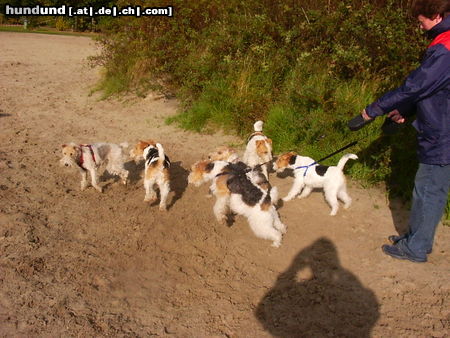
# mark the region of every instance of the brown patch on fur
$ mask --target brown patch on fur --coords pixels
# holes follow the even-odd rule
[[[270,155],[270,148],[267,143],[271,144],[271,140],[269,139],[265,139],[267,140],[256,140],[256,149],[257,153],[259,156],[263,156]]]
[[[270,209],[268,208],[270,208],[272,204],[270,198],[268,199],[266,198],[261,204],[261,210],[266,211]]]
[[[233,149],[229,147],[225,146],[220,146],[222,147],[217,148],[215,152],[210,153],[208,156],[209,160],[214,161],[225,161],[229,159],[231,155],[236,154],[236,151]]]
[[[267,190],[271,187],[270,186],[269,182],[265,181],[266,182],[262,182],[258,183],[258,185],[262,190],[267,191],[269,191]]]
[[[161,172],[163,176],[163,180],[167,182],[170,178],[169,170],[168,169],[163,167],[163,163],[157,162],[155,162],[154,165],[149,166],[146,170],[145,173],[145,179],[149,180],[153,178]]]
[[[146,169],[145,174],[145,179],[148,179],[146,180],[153,178],[160,170],[159,166],[150,166]]]
[[[156,147],[156,143],[154,140],[150,139],[146,140],[140,140],[130,152],[130,156],[134,157],[138,156],[142,156],[145,149],[146,148],[151,145],[155,147]]]
[[[74,159],[77,162],[81,154],[81,150],[80,147],[77,146],[64,144],[63,146],[62,144],[62,153],[64,157],[70,157]]]
[[[212,162],[209,160],[204,160],[194,163],[191,167],[191,173],[189,176],[189,181],[190,183],[194,183],[198,182],[202,180],[204,174],[209,172],[212,170],[211,165]]]
[[[230,190],[228,189],[227,182],[229,175],[222,175],[216,178],[216,191],[217,195],[222,196],[230,195]]]
[[[168,169],[166,167],[163,171],[163,173],[164,181],[168,182],[170,179],[170,174]]]
[[[298,155],[294,152],[291,152],[280,155],[277,159],[276,162],[275,161],[277,167],[280,169],[286,168],[289,166],[290,160],[292,157]]]

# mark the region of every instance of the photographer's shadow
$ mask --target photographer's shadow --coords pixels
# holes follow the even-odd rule
[[[289,268],[279,276],[274,287],[265,295],[256,308],[255,314],[266,330],[275,336],[284,337],[327,337],[331,336],[346,337],[369,337],[372,329],[379,317],[379,304],[374,293],[362,285],[358,278],[341,266],[334,243],[325,238],[321,238],[303,250],[297,255]]]

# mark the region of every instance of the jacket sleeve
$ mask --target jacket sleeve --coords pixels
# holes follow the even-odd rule
[[[420,67],[410,73],[403,84],[398,88],[387,93],[373,103],[366,107],[366,111],[369,116],[373,118],[386,114],[395,109],[399,109],[400,111],[404,111],[406,107],[414,107],[417,102],[429,96],[450,83],[450,53],[446,50],[444,46],[440,46],[427,58],[423,62]]]

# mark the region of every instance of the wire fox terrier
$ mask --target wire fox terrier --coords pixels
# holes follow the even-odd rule
[[[326,200],[331,207],[330,215],[335,216],[339,207],[338,199],[344,202],[344,208],[350,207],[352,200],[347,192],[346,181],[343,171],[344,166],[349,159],[358,160],[357,154],[346,154],[341,158],[336,166],[325,166],[317,164],[312,158],[297,155],[294,151],[280,155],[277,159],[273,167],[277,172],[281,172],[288,168],[294,169],[294,183],[287,196],[283,198],[283,201],[291,201],[295,196],[301,192],[298,198],[304,198],[308,196],[314,188],[323,188]]]
[[[144,141],[139,141],[136,145],[130,152],[130,157],[137,162],[141,159],[145,159],[145,168],[144,181],[145,195],[144,202],[151,202],[156,201],[157,197],[154,187],[156,184],[159,188],[160,196],[159,210],[163,211],[167,210],[167,200],[170,189],[170,179],[169,168],[171,164],[169,157],[165,153],[161,144],[151,140]]]
[[[254,125],[254,133],[252,133],[248,139],[245,151],[243,157],[243,162],[249,166],[253,168],[258,165],[260,165],[266,178],[268,178],[269,162],[273,161],[272,160],[272,140],[266,136],[262,133],[263,125],[263,121],[257,121]]]
[[[127,184],[128,171],[124,169],[124,155],[123,150],[129,146],[126,142],[119,145],[110,143],[78,144],[70,143],[62,145],[62,150],[63,156],[60,161],[60,164],[69,167],[76,167],[79,171],[81,175],[81,191],[85,190],[88,186],[87,175],[89,171],[91,178],[91,185],[101,193],[103,188],[99,186],[98,181],[99,168],[106,163],[106,169],[110,174],[119,176],[122,180],[123,184]]]
[[[274,205],[278,198],[278,192],[276,187],[272,188],[262,172],[257,170],[253,170],[243,163],[239,162],[234,164],[224,161],[210,161],[206,160],[197,162],[192,166],[190,175],[188,176],[189,183],[198,186],[208,181],[213,181],[210,189],[216,198],[216,202],[213,208],[215,216],[219,223],[225,223],[228,215],[230,211],[246,217],[249,223],[250,228],[257,237],[264,239],[272,240],[272,246],[277,247],[281,246],[281,240],[283,235],[286,231],[286,227],[281,221]]]

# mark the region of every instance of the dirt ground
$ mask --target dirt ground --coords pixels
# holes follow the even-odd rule
[[[99,94],[88,95],[100,77],[100,70],[87,67],[86,58],[98,52],[90,38],[0,32],[0,334],[5,337],[110,336],[245,337],[316,337],[331,336],[364,337],[441,337],[450,336],[450,227],[439,226],[433,253],[426,264],[398,261],[384,255],[379,248],[396,229],[406,227],[408,210],[398,202],[388,200],[382,189],[364,189],[356,182],[348,182],[354,205],[332,217],[321,193],[316,191],[307,199],[287,202],[279,210],[281,219],[289,228],[279,249],[271,247],[269,242],[255,237],[242,217],[237,217],[231,227],[217,224],[212,213],[213,199],[206,197],[208,186],[197,188],[187,185],[188,170],[191,164],[220,145],[237,145],[242,154],[243,140],[222,134],[202,135],[183,131],[164,123],[165,118],[177,113],[177,101],[154,94],[141,98],[99,100]],[[60,167],[61,144],[68,142],[87,143],[102,141],[134,144],[138,139],[151,137],[161,142],[172,161],[173,180],[168,212],[160,212],[157,206],[143,203],[144,193],[141,176],[142,166],[129,162],[130,185],[124,186],[112,176],[102,175],[103,195],[92,188],[80,192],[80,176],[74,169]],[[293,178],[271,175],[270,179],[284,197],[290,187]]]

